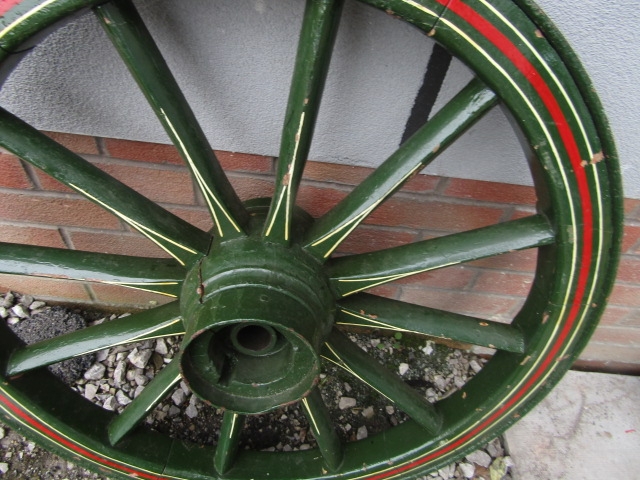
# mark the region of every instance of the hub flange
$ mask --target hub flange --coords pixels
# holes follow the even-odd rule
[[[217,239],[212,246],[211,253],[190,271],[184,283],[181,298],[181,308],[187,330],[182,345],[181,365],[183,376],[193,392],[208,403],[240,413],[252,414],[261,413],[298,400],[306,395],[317,381],[320,365],[318,352],[333,324],[334,302],[328,282],[317,261],[302,251],[295,242],[288,246],[266,242],[261,234],[267,210],[265,205],[249,205],[252,218],[249,237],[225,241]],[[297,225],[309,225],[311,221],[308,215],[299,210]]]

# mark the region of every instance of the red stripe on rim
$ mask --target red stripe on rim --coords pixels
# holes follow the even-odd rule
[[[20,3],[25,0],[0,0],[0,15],[3,15],[12,8]]]
[[[453,451],[477,435],[511,409],[536,383],[556,357],[571,331],[581,307],[581,302],[584,298],[588,281],[593,250],[592,218],[593,208],[585,170],[576,140],[558,103],[540,74],[533,65],[506,36],[470,6],[458,0],[435,0],[453,12],[473,27],[502,52],[525,77],[537,92],[555,123],[568,154],[575,176],[582,203],[583,227],[583,234],[581,262],[576,289],[566,321],[554,345],[539,367],[523,387],[512,396],[500,409],[471,431],[456,441],[437,451],[403,466],[368,478],[370,480],[378,480],[405,472]]]
[[[72,442],[53,431],[48,427],[29,415],[15,404],[8,398],[0,394],[0,402],[6,406],[18,417],[44,435],[52,440],[69,448],[75,452],[85,457],[116,470],[121,471],[133,476],[150,480],[167,480],[167,477],[161,477],[134,469],[127,466],[116,463],[106,458],[99,456],[77,444]]]

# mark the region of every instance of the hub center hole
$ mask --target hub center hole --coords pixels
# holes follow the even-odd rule
[[[276,340],[276,333],[274,329],[268,326],[252,324],[235,327],[232,336],[232,340],[236,347],[245,353],[266,353],[274,347]]]

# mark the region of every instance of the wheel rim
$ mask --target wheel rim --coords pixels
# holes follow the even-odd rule
[[[124,260],[117,257],[3,244],[2,272],[37,275],[59,275],[138,286],[180,297],[180,302],[137,315],[136,328],[122,321],[72,337],[73,343],[52,341],[23,349],[7,330],[2,336],[2,363],[6,381],[1,387],[0,405],[6,417],[58,451],[115,472],[149,478],[264,478],[267,471],[271,478],[382,478],[417,475],[447,463],[500,432],[531,408],[558,380],[587,341],[612,283],[620,225],[620,191],[613,146],[603,127],[603,121],[580,94],[589,86],[575,69],[570,72],[545,36],[558,36],[548,24],[541,35],[531,6],[501,1],[363,1],[421,28],[476,71],[477,77],[337,207],[310,225],[306,216],[295,209],[295,198],[310,144],[341,6],[339,1],[309,1],[305,15],[277,171],[275,195],[260,227],[253,229],[251,212],[266,207],[241,203],[230,187],[202,133],[185,127],[197,123],[135,11],[125,1],[106,4],[95,10],[195,177],[216,224],[213,249],[209,235],[170,215],[73,155],[5,111],[0,114],[1,145],[106,208],[170,253],[176,261]],[[390,194],[499,102],[506,108],[536,154],[533,170],[539,204],[539,214],[499,225],[370,254],[330,259],[340,242]],[[444,313],[360,294],[361,290],[425,271],[525,248],[539,248],[535,282],[525,305],[509,327],[458,315]],[[484,369],[456,393],[431,407],[421,396],[354,349],[332,323],[409,330],[499,348]],[[39,368],[61,357],[127,341],[186,331],[181,362],[174,362],[117,418],[67,391]],[[193,349],[205,348],[227,324],[224,341],[233,345],[235,354],[270,353],[281,333],[292,329],[306,358],[294,362],[305,381],[288,396],[265,395],[265,403],[232,403],[244,395],[244,387],[233,391],[233,401],[204,391],[220,376],[197,380],[205,367],[190,361]],[[318,354],[343,366],[396,402],[413,419],[367,441],[340,445],[315,384]],[[183,377],[205,398],[227,407],[218,446],[199,449],[135,427],[154,400]],[[238,433],[245,415],[300,399],[313,427],[319,450],[292,453],[236,452]],[[284,266],[293,273],[280,290],[299,300],[292,311],[317,303],[310,328],[238,311],[221,321],[217,315],[203,314],[198,297],[218,301],[217,293],[233,292],[240,283],[258,285],[250,305],[272,284],[251,273],[245,283],[236,281],[246,271],[262,269],[281,274]],[[95,1],[18,1],[4,14],[8,24],[0,34],[4,51],[13,51],[40,29]],[[259,252],[232,265],[233,283],[229,285],[215,269],[200,279],[201,263],[218,248],[246,243],[246,234],[255,239]],[[318,299],[297,291],[311,270],[319,280],[311,290],[327,292]],[[289,264],[282,253],[275,267],[260,263],[266,252],[302,252]],[[42,394],[44,382],[58,394]],[[247,319],[251,335],[242,337]],[[276,361],[265,372],[277,370]]]

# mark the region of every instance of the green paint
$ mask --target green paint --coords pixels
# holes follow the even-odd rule
[[[562,376],[594,330],[614,280],[622,226],[621,186],[614,145],[600,106],[583,71],[561,37],[529,0],[470,0],[465,4],[482,15],[503,38],[497,47],[454,11],[461,2],[442,3],[435,0],[361,0],[424,30],[474,71],[477,77],[335,209],[315,222],[295,206],[295,198],[312,137],[341,8],[342,1],[308,0],[283,131],[274,199],[239,204],[146,28],[129,2],[119,0],[94,9],[177,148],[181,151],[217,222],[216,238],[180,220],[6,112],[0,111],[0,145],[107,209],[149,237],[177,259],[168,261],[0,244],[0,272],[122,284],[180,296],[179,302],[25,348],[0,321],[0,411],[7,422],[72,460],[126,479],[129,474],[154,478],[225,479],[272,478],[279,479],[417,477],[441,467],[490,440],[536,404]],[[538,197],[538,215],[388,250],[326,260],[350,230],[499,100],[524,136]],[[420,272],[527,248],[537,248],[538,263],[529,298],[509,326],[362,294],[344,296]],[[423,334],[498,348],[498,352],[465,387],[433,405],[334,329],[334,323]],[[119,417],[94,406],[56,381],[42,367],[54,361],[109,345],[184,331],[181,353]],[[364,441],[340,444],[316,386],[320,353],[397,404],[412,419]],[[137,425],[183,376],[203,399],[226,409],[217,448],[176,441]],[[303,405],[319,448],[301,452],[256,452],[237,449],[244,416],[298,401]],[[35,33],[75,12],[98,4],[91,0],[25,0],[0,20],[0,56],[32,45]],[[558,121],[533,81],[542,81],[566,122]],[[596,165],[577,165],[570,152],[588,160],[602,149],[606,159]],[[515,62],[499,49],[510,42],[519,56]],[[564,146],[566,135],[557,126],[566,124],[576,146]],[[527,64],[538,72],[529,79],[519,68]],[[64,444],[49,435],[52,430],[70,440]],[[591,257],[582,257],[593,235]],[[581,205],[591,201],[593,209],[583,212]]]
[[[473,125],[496,104],[497,99],[494,93],[488,89],[479,80],[474,79],[428,122],[409,139],[366,179],[359,185],[333,209],[318,220],[309,233],[305,241],[305,249],[322,260],[329,256],[352,231],[377,207],[432,161],[462,134]]]
[[[137,288],[170,296],[177,296],[186,272],[175,260],[124,256],[36,246],[5,243],[0,242],[0,273],[85,281]]]
[[[290,238],[291,222],[300,181],[311,144],[318,111],[342,8],[343,0],[307,0],[285,118],[277,167],[275,192],[264,230],[264,234],[268,241],[289,244]]]
[[[231,237],[243,234],[242,226],[247,220],[247,214],[235,192],[228,181],[205,135],[154,41],[132,3],[127,0],[115,0],[96,8],[96,13],[107,33],[159,119],[165,130],[188,167],[210,211],[217,235]]]

